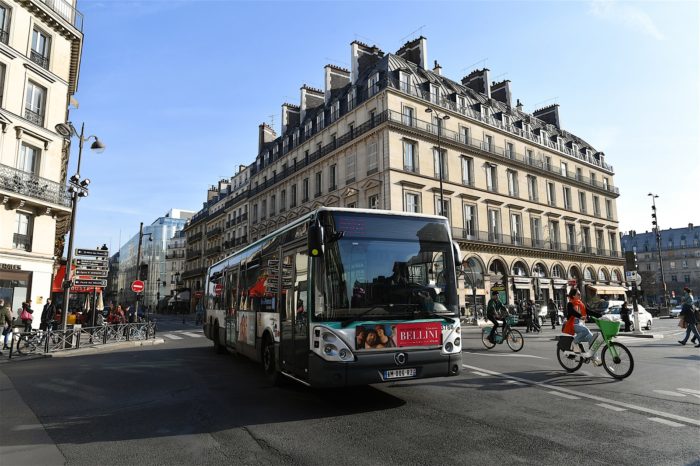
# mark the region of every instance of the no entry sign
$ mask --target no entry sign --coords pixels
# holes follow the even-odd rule
[[[144,282],[140,280],[136,280],[132,282],[131,286],[131,290],[136,293],[141,293],[144,289]]]
[[[217,283],[216,285],[215,283],[214,290],[216,295],[219,296],[222,294],[223,290],[223,285],[219,283]]]

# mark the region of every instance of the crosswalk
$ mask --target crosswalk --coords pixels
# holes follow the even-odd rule
[[[179,331],[175,331],[161,334],[162,337],[169,340],[181,340],[187,338],[202,338],[204,337],[203,333],[199,332],[181,330]]]

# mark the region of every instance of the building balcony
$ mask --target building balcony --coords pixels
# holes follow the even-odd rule
[[[13,248],[29,252],[31,251],[31,236],[15,233],[13,235]]]
[[[209,256],[214,255],[220,253],[222,249],[221,246],[216,246],[206,250],[206,256]]]
[[[172,253],[166,253],[166,260],[184,259],[185,257],[185,253],[183,252],[174,252]]]
[[[198,241],[202,239],[203,235],[202,236],[202,232],[198,232],[192,235],[187,238],[188,243],[193,243]]]
[[[210,230],[206,232],[207,239],[209,239],[218,236],[222,233],[222,229],[221,227],[217,227],[215,228]]]
[[[522,236],[517,236],[509,235],[498,232],[471,231],[461,228],[452,227],[453,239],[460,241],[469,241],[479,243],[484,243],[551,251],[564,251],[574,254],[582,254],[594,256],[601,256],[615,258],[621,257],[620,252],[613,250],[607,250],[600,248],[593,248],[580,243],[564,245],[558,242],[554,242],[549,240],[535,239]]]
[[[44,116],[41,114],[29,109],[25,109],[25,119],[26,119],[31,122],[38,126],[43,126]]]
[[[64,0],[38,0],[47,6],[65,20],[78,30],[82,32],[83,26],[83,15],[68,2]]]
[[[10,191],[25,196],[66,207],[70,207],[71,203],[70,196],[66,190],[64,185],[15,168],[0,164],[0,190]]]
[[[30,54],[30,60],[43,68],[48,70],[49,68],[49,58],[33,50],[32,50]]]
[[[202,254],[201,251],[192,249],[188,250],[187,249],[186,257],[187,261],[192,260],[199,258]]]
[[[186,270],[182,275],[181,280],[189,279],[192,278],[202,276],[204,275],[206,271],[206,267],[200,267],[189,270]]]

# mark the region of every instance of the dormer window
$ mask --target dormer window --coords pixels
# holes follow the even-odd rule
[[[286,154],[288,150],[288,140],[286,137],[283,141],[283,154]]]
[[[305,124],[304,131],[305,139],[308,139],[312,134],[313,128],[313,124],[312,120],[308,120]]]
[[[316,122],[317,130],[319,131],[323,129],[325,124],[324,113],[322,110],[317,116],[316,118]]]
[[[340,108],[340,106],[339,101],[336,101],[332,103],[330,113],[330,118],[331,122],[333,122],[337,120],[339,116]]]
[[[460,96],[457,97],[457,102],[460,110],[464,110],[466,106],[466,100],[464,97]]]
[[[350,92],[348,93],[347,98],[347,109],[348,111],[354,108],[355,107],[355,103],[356,89],[352,88]]]
[[[480,114],[482,121],[487,122],[489,121],[489,112],[488,107],[484,106],[486,105],[481,105],[480,108]]]
[[[407,93],[410,93],[410,76],[407,72],[399,71],[399,76],[400,90]]]
[[[508,115],[504,114],[502,114],[502,122],[504,127],[507,128],[510,126],[510,118]]]
[[[437,104],[439,103],[439,99],[440,95],[438,86],[434,84],[430,84],[429,88],[430,92],[430,102]]]
[[[294,130],[292,137],[292,143],[293,147],[296,147],[298,145],[299,141],[299,130],[297,129]]]
[[[376,94],[378,92],[379,88],[378,83],[379,85],[379,73],[375,73],[369,78],[368,83],[368,96],[372,96]]]

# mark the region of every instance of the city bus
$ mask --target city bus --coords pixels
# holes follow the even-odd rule
[[[457,375],[460,371],[462,353],[455,267],[460,263],[459,248],[452,240],[446,217],[372,210],[322,207],[303,216],[209,267],[205,283],[205,315],[204,332],[218,352],[233,352],[261,362],[266,375],[274,385],[289,378],[309,386],[334,387],[380,383],[389,381]]]

